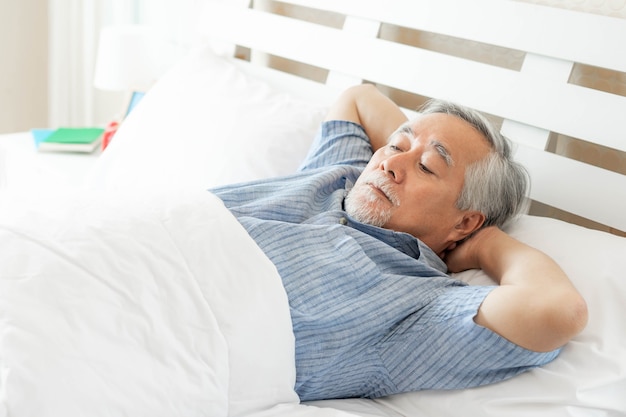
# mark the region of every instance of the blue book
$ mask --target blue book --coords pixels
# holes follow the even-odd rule
[[[55,131],[55,129],[31,129],[31,134],[33,138],[34,142],[35,148],[38,148],[41,142],[45,139]]]

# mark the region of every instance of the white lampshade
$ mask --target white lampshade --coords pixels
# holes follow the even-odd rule
[[[136,26],[106,27],[101,31],[97,56],[94,80],[94,87],[104,90],[125,91],[135,91],[146,92],[159,76],[158,52],[156,46],[156,38],[148,27]]]

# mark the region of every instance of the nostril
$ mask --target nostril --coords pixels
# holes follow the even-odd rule
[[[389,166],[388,160],[384,160],[381,164],[381,167],[383,171],[384,172],[395,180],[396,179],[396,175],[395,173]]]

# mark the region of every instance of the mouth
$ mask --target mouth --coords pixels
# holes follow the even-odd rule
[[[375,182],[367,182],[367,184],[374,193],[380,197],[386,200],[391,204],[395,206],[397,205],[395,199],[391,196],[391,192],[387,190],[385,190],[385,184],[379,184]]]
[[[390,202],[393,203],[389,197],[382,189],[371,183],[366,184],[368,185],[373,192],[384,198]]]

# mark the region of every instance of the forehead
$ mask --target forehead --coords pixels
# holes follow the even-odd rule
[[[490,151],[490,146],[486,138],[474,126],[462,119],[456,116],[443,113],[420,114],[399,128],[397,132],[407,134],[420,143],[426,144],[433,143],[438,143],[445,147],[452,157],[456,160],[460,158],[465,159],[469,162],[482,158]]]
[[[457,116],[444,113],[431,113],[427,114],[419,114],[409,121],[405,123],[405,126],[409,126],[415,135],[425,132],[435,132],[444,136],[450,136],[452,140],[457,135],[470,135],[482,140],[486,140],[482,134],[470,123]]]

